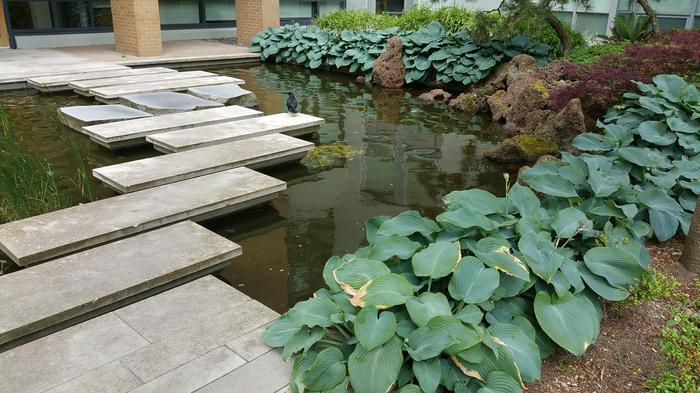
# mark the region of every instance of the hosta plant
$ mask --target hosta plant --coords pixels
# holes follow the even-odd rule
[[[315,27],[285,26],[278,28],[269,28],[259,33],[253,38],[250,50],[254,52],[260,52],[262,60],[297,64],[313,69],[325,66],[346,70],[351,73],[370,76],[374,61],[385,51],[388,40],[395,35],[401,37],[404,47],[403,60],[407,70],[406,83],[425,80],[431,71],[435,73],[437,81],[445,83],[457,82],[467,85],[484,79],[495,66],[521,53],[531,54],[542,64],[546,63],[548,54],[551,49],[548,45],[534,43],[524,36],[518,36],[508,40],[488,41],[482,44],[477,44],[466,31],[452,34],[447,34],[441,24],[433,21],[429,26],[414,32],[399,31],[397,27],[378,31],[328,31]]]
[[[654,234],[661,240],[685,226],[685,217],[698,196],[693,186],[700,174],[694,141],[700,133],[697,89],[674,76],[658,76],[652,85],[638,84],[641,95],[628,95],[626,105],[610,112],[602,126],[604,134],[584,134],[575,141],[577,148],[594,152],[576,156],[565,152],[559,161],[545,161],[525,171],[517,183],[510,188],[506,179],[506,197],[498,197],[479,189],[452,192],[444,198],[444,210],[433,220],[411,210],[394,217],[378,216],[364,224],[368,245],[351,254],[328,259],[322,274],[327,287],[316,292],[312,298],[297,304],[267,328],[262,338],[269,346],[282,347],[285,360],[295,356],[290,385],[293,392],[338,392],[375,393],[391,391],[422,393],[445,391],[485,393],[522,391],[524,384],[540,377],[542,361],[558,346],[580,357],[598,337],[602,301],[620,301],[629,296],[629,290],[646,272],[652,261],[643,243]]]

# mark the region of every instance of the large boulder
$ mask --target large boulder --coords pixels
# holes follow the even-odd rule
[[[461,93],[459,96],[451,100],[448,105],[451,109],[459,111],[464,112],[469,115],[473,115],[477,113],[483,109],[479,106],[479,101],[475,93]]]
[[[567,103],[566,107],[554,115],[549,117],[546,121],[539,123],[539,127],[535,130],[537,134],[555,141],[559,146],[568,147],[573,139],[578,135],[586,132],[586,118],[582,110],[581,102],[578,98],[574,98]]]
[[[558,145],[550,139],[541,136],[528,134],[520,134],[504,140],[499,146],[485,152],[485,157],[497,162],[512,163],[532,163],[542,156],[546,155],[557,154],[558,150]]]
[[[540,70],[535,59],[528,55],[522,54],[514,57],[508,62],[500,64],[490,75],[485,81],[485,85],[490,85],[498,89],[506,89],[510,83],[510,80],[516,75],[525,74],[529,74],[533,76],[540,76]]]
[[[406,72],[402,57],[403,45],[401,40],[397,35],[388,40],[386,51],[380,55],[378,59],[374,62],[372,73],[372,83],[376,84],[385,88],[400,88],[404,85]]]

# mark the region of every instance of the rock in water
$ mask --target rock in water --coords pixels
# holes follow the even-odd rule
[[[418,97],[421,101],[430,102],[435,102],[442,103],[446,102],[451,98],[451,94],[441,89],[434,89],[428,92],[423,93]]]
[[[542,136],[526,134],[521,134],[505,140],[498,146],[485,152],[484,156],[496,162],[513,163],[531,163],[535,161],[539,158],[546,155],[557,154],[558,150],[557,144],[551,140]]]
[[[221,103],[225,105],[237,105],[255,109],[258,105],[258,101],[256,96],[253,92],[243,89],[237,84],[224,84],[220,85],[195,87],[188,89],[188,93],[201,98],[212,101]]]
[[[403,63],[402,56],[403,45],[401,39],[397,36],[389,38],[386,51],[380,55],[378,59],[374,62],[372,74],[372,83],[376,84],[385,88],[400,88],[404,85],[406,72],[405,67]]]

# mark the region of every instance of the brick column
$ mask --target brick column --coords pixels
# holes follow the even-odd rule
[[[236,12],[237,40],[238,44],[246,46],[250,45],[251,40],[254,35],[268,27],[276,27],[280,25],[280,19],[279,0],[236,0]]]
[[[4,13],[4,7],[3,0],[0,0],[0,47],[9,47],[9,36]]]
[[[162,44],[158,0],[110,0],[116,48],[117,52],[124,52],[140,56],[155,56],[162,55]]]

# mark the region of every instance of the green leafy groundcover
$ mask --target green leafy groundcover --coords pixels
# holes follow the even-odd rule
[[[327,31],[315,27],[285,26],[278,28],[268,28],[254,37],[250,48],[251,52],[260,52],[262,60],[272,60],[278,63],[295,63],[315,70],[324,65],[336,68],[346,68],[351,73],[364,74],[370,77],[374,61],[385,51],[387,42],[391,37],[399,35],[404,45],[403,60],[407,72],[406,83],[426,80],[433,72],[436,80],[445,83],[457,82],[467,85],[484,79],[493,68],[515,56],[524,53],[531,55],[537,59],[540,64],[546,64],[551,47],[545,44],[531,42],[526,36],[517,36],[507,40],[494,40],[478,45],[467,31],[447,35],[442,25],[433,21],[428,27],[413,32],[399,32],[398,28],[376,31]]]
[[[654,234],[661,240],[685,226],[686,217],[693,208],[700,190],[691,186],[699,177],[700,92],[676,76],[656,76],[653,85],[638,84],[641,94],[628,95],[626,104],[610,111],[603,124],[604,134],[584,134],[576,140],[577,147],[600,154],[562,155],[561,161],[545,161],[525,171],[519,182],[510,187],[506,176],[506,198],[477,189],[452,192],[444,198],[445,209],[433,221],[414,211],[368,219],[365,226],[368,245],[351,254],[328,259],[322,275],[328,287],[320,290],[310,299],[296,304],[268,328],[262,337],[269,346],[282,347],[285,360],[296,354],[291,379],[292,392],[332,392],[381,393],[394,389],[404,393],[463,392],[521,392],[525,383],[540,378],[541,360],[549,356],[557,345],[579,357],[596,341],[602,316],[601,301],[620,301],[629,296],[629,288],[647,272],[651,259],[643,244]]]

